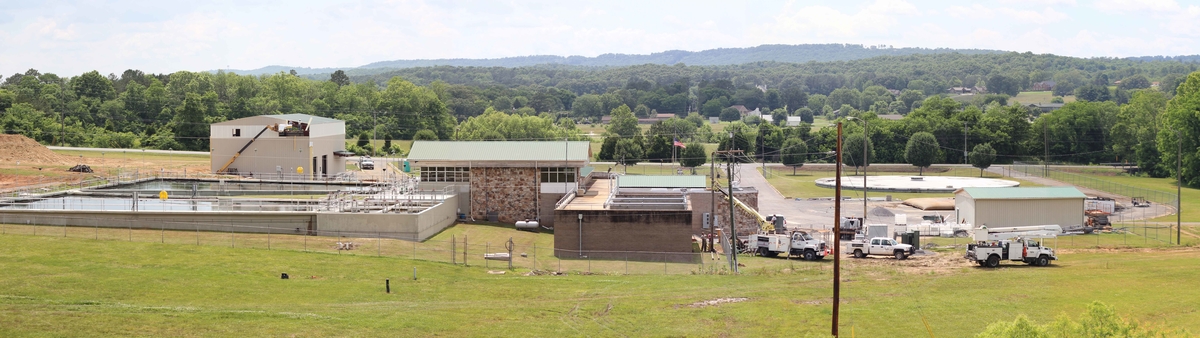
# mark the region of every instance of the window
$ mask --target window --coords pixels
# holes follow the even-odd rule
[[[421,181],[428,182],[469,182],[470,174],[470,169],[465,167],[420,167],[420,173]]]
[[[576,175],[575,168],[540,168],[540,183],[572,183],[576,181]]]
[[[240,129],[235,129],[234,128],[232,137],[240,137]]]

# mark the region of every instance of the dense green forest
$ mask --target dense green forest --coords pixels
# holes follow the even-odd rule
[[[629,162],[670,160],[673,140],[694,144],[709,143],[746,150],[755,157],[792,164],[827,160],[834,138],[832,128],[788,127],[743,118],[734,105],[764,112],[778,122],[797,115],[804,121],[846,119],[848,149],[860,149],[865,138],[871,146],[871,162],[924,163],[1010,162],[1018,159],[1073,163],[1136,162],[1155,177],[1173,173],[1176,141],[1183,141],[1186,182],[1196,186],[1200,179],[1200,162],[1195,153],[1200,127],[1194,112],[1200,110],[1200,79],[1196,64],[1174,60],[1086,59],[1024,53],[970,54],[951,53],[878,57],[848,61],[795,63],[763,62],[718,66],[648,64],[624,67],[594,67],[551,65],[512,68],[443,66],[402,69],[374,75],[359,75],[338,71],[316,80],[285,72],[260,76],[182,71],[169,74],[148,74],[135,70],[105,76],[95,71],[67,78],[34,70],[2,78],[0,85],[0,124],[7,133],[22,133],[46,144],[105,147],[207,150],[208,123],[262,114],[303,113],[345,120],[351,137],[374,132],[380,139],[587,139],[578,124],[597,124],[605,114],[613,117],[604,134],[599,159]],[[1078,99],[1049,114],[1014,103],[1012,97],[1045,81],[1054,81],[1053,95]],[[675,113],[679,117],[656,123],[643,133],[636,120],[657,113]],[[950,87],[986,89],[986,95],[944,95]],[[732,122],[715,134],[709,116]],[[968,156],[963,149],[996,156]],[[879,115],[906,115],[903,119],[882,119]],[[869,137],[864,138],[862,120],[869,128]]]

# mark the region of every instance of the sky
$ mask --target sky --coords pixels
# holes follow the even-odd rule
[[[904,47],[993,49],[1084,57],[1111,57],[1200,54],[1200,0],[1034,0],[948,1],[892,0],[850,1],[624,1],[443,1],[403,0],[317,1],[304,0],[174,1],[0,0],[0,75],[6,76],[32,68],[69,77],[93,70],[106,74],[137,68],[148,73],[167,73],[181,70],[252,69],[270,65],[301,67],[355,67],[373,62],[399,59],[488,58],[533,55],[596,55],[608,53],[645,54],[670,50],[699,50],[772,44],[840,43]]]

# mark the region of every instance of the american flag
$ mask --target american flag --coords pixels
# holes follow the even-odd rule
[[[686,148],[686,145],[678,140],[679,139],[675,138],[673,144],[673,146],[682,148]]]

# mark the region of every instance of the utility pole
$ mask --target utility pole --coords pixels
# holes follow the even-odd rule
[[[834,216],[834,229],[833,233],[834,239],[834,266],[833,270],[834,274],[833,293],[832,330],[832,336],[838,337],[840,295],[840,250],[841,199],[842,149],[843,144],[842,133],[842,123],[838,121],[837,128],[836,157],[835,193]]]
[[[963,135],[964,139],[963,152],[964,164],[965,164],[969,163],[968,156],[967,145],[967,141],[968,123],[964,121],[963,123],[964,127]]]
[[[737,265],[737,250],[736,246],[737,242],[736,229],[736,220],[734,212],[734,201],[732,181],[733,171],[733,167],[732,156],[729,156],[727,163],[727,181],[728,179],[727,187],[729,202],[729,209],[730,215],[729,222],[731,231],[730,232],[730,258],[731,270],[734,274],[738,272]]]
[[[377,120],[377,111],[373,110],[372,113],[373,117],[372,134],[372,138],[371,142],[372,148],[372,155],[373,157],[377,156],[376,151],[376,147],[374,143],[377,139],[376,134],[378,125]]]
[[[715,207],[716,191],[719,186],[717,181],[715,168],[716,152],[713,152],[711,158],[710,165],[711,199],[711,211],[709,214],[710,222],[709,226],[708,247],[710,251],[715,252],[714,242],[716,223],[716,211]]]
[[[1047,122],[1043,121],[1044,145],[1043,173],[1042,177],[1046,177],[1048,172],[1048,135]]]

